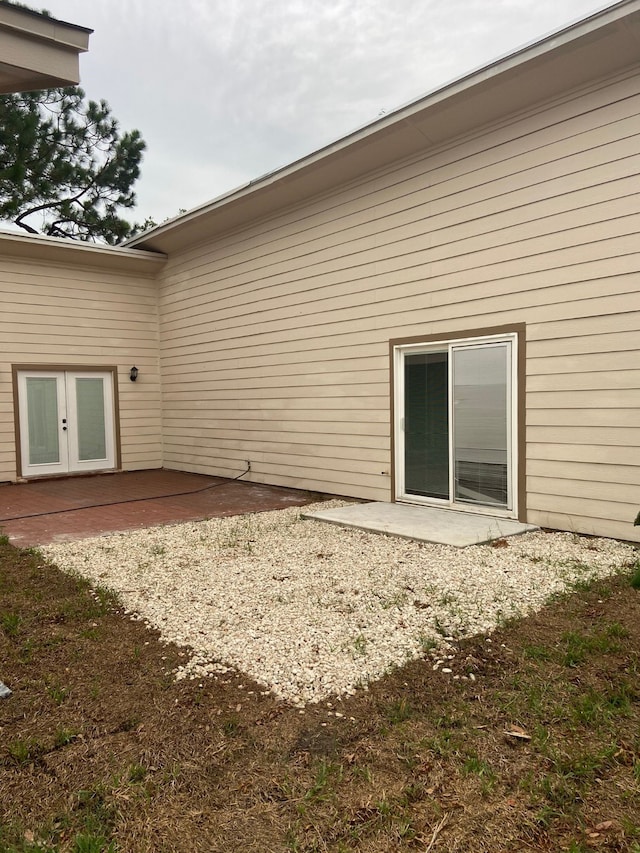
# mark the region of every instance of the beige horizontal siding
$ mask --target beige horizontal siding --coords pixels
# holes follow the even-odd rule
[[[594,535],[612,536],[638,542],[637,531],[633,524],[636,513],[629,501],[591,500],[573,496],[568,498],[552,494],[538,494],[529,492],[528,498],[532,516],[537,524]]]
[[[640,467],[632,465],[595,464],[586,462],[568,462],[564,461],[561,467],[554,460],[531,459],[527,465],[528,472],[531,477],[535,476],[557,478],[560,471],[569,482],[576,481],[594,483],[636,485],[640,480]]]
[[[122,465],[125,470],[161,467],[162,459],[160,406],[161,400],[158,349],[157,285],[151,278],[81,266],[37,263],[2,257],[0,261],[0,298],[2,305],[0,316],[0,482],[16,479],[16,456],[11,365],[16,364],[117,366]],[[134,363],[140,370],[138,382],[129,382],[129,369]]]
[[[640,290],[638,286],[640,217],[637,195],[640,172],[640,77],[632,73],[556,100],[483,133],[411,158],[208,243],[197,245],[171,259],[160,275],[160,321],[165,465],[199,472],[236,476],[251,459],[251,480],[367,498],[389,499],[391,466],[389,339],[455,333],[507,324],[527,324],[527,508],[532,522],[593,533],[640,538],[629,522],[640,507]]]
[[[529,442],[527,446],[527,459],[554,461],[561,464],[566,462],[570,463],[577,462],[586,463],[596,467],[606,464],[636,467],[640,467],[640,445],[623,447],[614,445],[573,444],[565,443],[537,443]]]
[[[188,434],[189,429],[198,433],[200,439],[209,439],[214,435],[217,442],[240,441],[242,447],[246,448],[248,442],[255,442],[254,449],[265,442],[276,442],[285,449],[291,443],[304,443],[314,453],[313,449],[321,439],[333,446],[337,444],[336,436],[341,437],[340,446],[369,446],[377,449],[389,445],[389,434],[388,425],[383,422],[379,424],[359,421],[348,425],[348,433],[342,422],[331,420],[321,423],[317,420],[313,421],[293,421],[281,422],[277,434],[273,430],[273,423],[269,420],[255,420],[250,423],[244,419],[229,419],[212,424],[211,416],[189,419],[190,427],[184,427],[184,418],[176,418],[167,417],[164,421],[164,432],[175,441]]]
[[[583,481],[580,487],[580,498],[596,501],[609,501],[633,504],[636,494],[636,483],[610,483]],[[571,480],[564,477],[529,477],[528,486],[531,493],[536,494],[553,495],[571,498],[575,495],[575,485]]]
[[[609,408],[565,409],[558,407],[551,409],[530,409],[527,414],[527,423],[532,429],[534,425],[546,427],[551,421],[562,428],[569,427],[579,427],[584,428],[585,422],[589,424],[588,428],[605,427],[635,427],[638,423],[638,414],[634,408],[621,409],[617,408]]]

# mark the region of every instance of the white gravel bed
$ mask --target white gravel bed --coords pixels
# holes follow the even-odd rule
[[[300,519],[300,508],[140,530],[44,547],[42,553],[66,572],[76,573],[117,592],[128,613],[158,629],[163,640],[190,648],[191,658],[176,674],[177,678],[217,675],[232,667],[243,671],[278,697],[299,705],[350,692],[399,665],[437,647],[450,655],[458,638],[491,631],[506,619],[540,608],[550,597],[583,580],[611,575],[638,556],[633,547],[613,540],[583,538],[567,533],[531,533],[507,539],[507,546],[478,545],[463,549],[426,544]],[[345,504],[335,501],[316,508]]]

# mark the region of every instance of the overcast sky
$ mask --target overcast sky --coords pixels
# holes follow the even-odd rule
[[[609,4],[596,0],[42,0],[54,17],[94,29],[88,53],[81,56],[81,84],[91,99],[107,99],[124,130],[138,128],[147,142],[135,220],[151,216],[158,222],[204,202],[310,152],[389,111],[481,65]]]

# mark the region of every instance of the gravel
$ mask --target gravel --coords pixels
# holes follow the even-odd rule
[[[618,572],[638,555],[632,546],[613,540],[586,538],[567,533],[529,533],[502,541],[502,547],[479,545],[462,549],[426,544],[300,519],[300,507],[283,510],[148,529],[47,546],[41,552],[61,568],[116,591],[129,615],[157,628],[163,640],[189,648],[188,662],[175,673],[176,678],[216,676],[237,668],[283,699],[300,706],[338,694],[348,694],[411,659],[429,654],[448,672],[458,639],[475,634],[488,634],[504,621],[539,609],[549,598],[578,584]],[[333,500],[316,508],[346,505]]]

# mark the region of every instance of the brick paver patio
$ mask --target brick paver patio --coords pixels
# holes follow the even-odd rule
[[[304,505],[319,500],[320,496],[314,493],[168,470],[154,470],[34,481],[24,484],[0,486],[0,531],[19,547],[30,547],[63,540],[83,538],[110,532],[130,530],[150,526]]]

